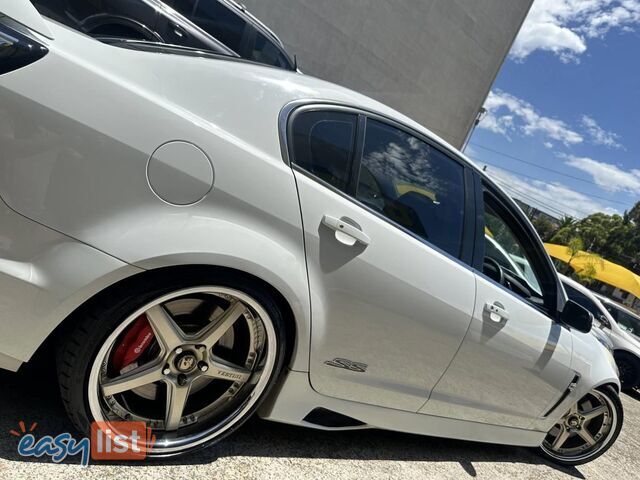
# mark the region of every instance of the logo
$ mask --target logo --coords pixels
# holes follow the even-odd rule
[[[151,429],[147,428],[145,422],[125,421],[119,422],[93,422],[91,426],[91,457],[95,460],[141,460],[147,457],[148,444],[152,445],[155,441],[155,436],[152,435]]]
[[[178,370],[182,372],[188,372],[194,368],[196,363],[196,358],[193,354],[187,353],[180,357],[176,360],[175,365]]]
[[[37,423],[33,422],[28,430],[24,421],[20,421],[18,430],[14,429],[10,430],[10,434],[20,438],[18,445],[18,454],[24,457],[36,457],[49,456],[54,463],[59,463],[70,457],[79,455],[81,466],[88,466],[91,457],[95,460],[141,460],[146,458],[148,450],[155,442],[155,437],[144,422],[93,422],[91,426],[91,438],[84,437],[76,440],[68,431],[55,436],[46,435],[36,439],[34,432],[37,427]]]
[[[363,373],[367,370],[368,365],[364,363],[355,362],[348,359],[340,358],[334,358],[333,360],[329,360],[324,362],[325,365],[340,368],[346,369],[355,372]]]
[[[148,332],[143,338],[140,343],[139,345],[134,348],[134,352],[137,354],[141,353],[143,351],[150,339],[152,339],[153,335],[151,332]]]

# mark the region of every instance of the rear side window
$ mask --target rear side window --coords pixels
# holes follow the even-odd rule
[[[293,163],[338,189],[345,191],[347,187],[356,141],[357,115],[339,112],[313,111],[303,112],[295,116],[292,126]]]
[[[356,197],[361,202],[455,257],[459,257],[462,244],[465,200],[464,191],[464,167],[427,143],[399,129],[370,118],[367,122],[363,153],[357,186]]]

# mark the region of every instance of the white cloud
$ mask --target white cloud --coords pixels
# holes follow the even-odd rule
[[[610,214],[619,213],[617,210],[600,203],[592,198],[573,190],[565,185],[558,182],[547,182],[524,179],[497,168],[492,167],[487,172],[508,194],[555,217],[567,214],[577,218],[581,218],[593,213],[602,212]]]
[[[535,0],[533,5],[511,49],[510,56],[516,60],[522,60],[536,50],[551,51],[564,62],[578,61],[578,57],[586,51],[588,40],[602,37],[612,29],[619,28],[626,31],[631,30],[640,22],[640,0]]]
[[[592,142],[598,145],[603,145],[610,148],[623,149],[623,145],[619,142],[620,136],[612,132],[607,131],[600,127],[594,119],[587,115],[583,115],[581,121],[582,125],[588,133]]]
[[[531,104],[508,93],[498,90],[489,92],[484,108],[488,111],[478,126],[506,136],[513,132],[521,133],[530,137],[537,133],[543,135],[548,140],[554,140],[567,145],[581,143],[583,139],[582,135],[571,129],[565,122],[539,114]]]
[[[544,147],[548,149],[552,149],[554,148],[554,144],[551,142],[546,141],[546,142],[543,143]]]
[[[640,194],[640,169],[634,169],[626,171],[613,164],[602,162],[586,157],[568,156],[566,163],[591,175],[595,183],[602,188],[610,192],[625,192],[633,194]]]

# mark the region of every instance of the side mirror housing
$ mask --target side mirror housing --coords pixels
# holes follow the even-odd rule
[[[567,325],[579,331],[586,333],[590,332],[592,328],[594,318],[591,312],[572,300],[568,300],[563,309],[560,315],[560,320]]]

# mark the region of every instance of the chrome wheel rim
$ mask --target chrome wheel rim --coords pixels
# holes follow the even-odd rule
[[[275,330],[268,314],[257,301],[240,291],[223,287],[204,286],[181,290],[165,295],[145,305],[129,316],[105,340],[91,367],[88,384],[88,401],[94,420],[105,422],[128,421],[144,421],[153,431],[156,443],[145,445],[151,455],[176,453],[207,442],[223,434],[244,418],[267,387],[275,366],[277,344]],[[144,352],[140,354],[135,343],[131,346],[135,355],[141,354],[132,364],[122,366],[114,364],[116,354],[136,326],[147,320],[153,340],[146,342]]]
[[[542,445],[542,449],[551,456],[562,461],[579,461],[584,460],[595,455],[608,445],[616,430],[618,419],[617,413],[612,401],[605,393],[594,389],[586,395],[570,409],[548,433]]]

